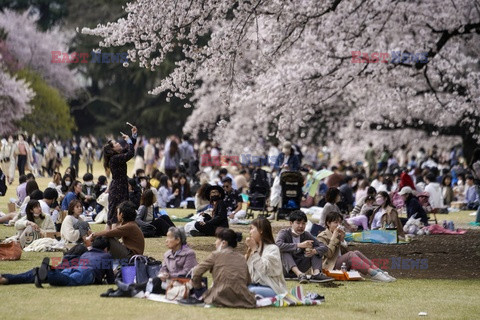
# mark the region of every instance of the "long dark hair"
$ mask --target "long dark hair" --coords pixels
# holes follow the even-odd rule
[[[176,141],[174,140],[173,139],[170,143],[169,152],[170,157],[174,157],[175,155],[178,151],[178,145]]]
[[[178,183],[174,186],[173,191],[178,188],[180,190],[181,190],[181,186],[180,179],[185,179],[184,190],[183,194],[184,198],[190,197],[191,195],[190,189],[190,185],[188,181],[187,177],[185,174],[181,174],[179,178]]]
[[[152,190],[150,189],[148,189],[143,192],[141,197],[140,204],[143,205],[148,208],[149,207],[153,205],[155,201],[155,196]]]
[[[104,145],[103,150],[104,161],[103,164],[105,169],[108,173],[110,170],[110,165],[109,163],[112,156],[118,154],[113,148],[114,148],[113,144],[114,140],[110,140]]]
[[[207,200],[206,195],[206,190],[210,184],[209,183],[205,183],[201,185],[199,189],[198,189],[196,194],[202,199],[205,200]]]
[[[328,189],[325,197],[326,202],[333,204],[337,203],[336,202],[337,197],[340,193],[340,191],[339,189],[335,187],[332,187]]]
[[[71,186],[70,184],[69,191],[70,191],[74,193],[75,193],[75,190],[74,190],[77,185],[82,183],[78,180],[74,180],[73,182],[72,180]]]
[[[266,245],[275,243],[274,239],[273,234],[272,228],[269,220],[265,218],[261,217],[262,218],[257,218],[252,221],[251,225],[256,227],[259,233],[260,233],[262,245],[261,244],[261,249],[259,254],[262,255],[265,244]],[[247,260],[251,253],[252,253],[250,248],[248,248],[247,253]]]
[[[33,209],[36,207],[40,207],[40,204],[38,200],[30,200],[27,204],[25,211],[26,212],[26,216],[28,221],[34,222],[34,218]],[[46,217],[44,216],[43,212],[40,214],[40,218],[43,219]]]
[[[39,187],[36,181],[34,180],[29,180],[26,184],[26,189],[25,187],[26,193],[29,197],[31,193],[36,190],[39,190]]]
[[[385,202],[384,205],[385,207],[389,206],[393,207],[391,200],[391,199],[388,193],[384,191],[379,191],[381,192],[378,192],[377,196],[380,195],[385,198]]]

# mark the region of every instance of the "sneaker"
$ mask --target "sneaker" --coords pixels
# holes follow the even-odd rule
[[[310,278],[310,280],[311,282],[320,283],[330,282],[336,280],[333,278],[329,277],[322,273],[317,273],[319,274],[313,275]]]
[[[390,282],[393,282],[397,280],[397,279],[392,276],[388,274],[388,272],[382,270],[382,272],[386,277],[390,279]]]
[[[306,275],[305,274],[301,274],[298,276],[298,280],[300,284],[305,284],[309,283],[309,281]]]
[[[298,278],[294,273],[290,273],[286,275],[284,275],[284,279],[287,281],[293,280],[291,281],[297,281],[298,279]]]
[[[203,236],[203,234],[197,230],[191,230],[190,233],[191,236],[194,237],[198,237]]]
[[[305,295],[305,298],[312,300],[319,300],[323,302],[325,302],[325,297],[323,295],[319,295],[319,294],[312,292],[310,292]]]
[[[371,277],[371,280],[377,282],[391,282],[390,278],[386,276],[383,272],[377,272],[377,274],[376,275]]]

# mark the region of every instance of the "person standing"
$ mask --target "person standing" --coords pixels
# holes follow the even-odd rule
[[[373,150],[373,145],[371,142],[367,145],[369,146],[365,153],[365,161],[366,161],[368,165],[367,169],[368,168],[367,176],[371,176],[371,174],[375,171],[376,165],[376,154],[374,148]]]
[[[81,150],[79,146],[78,145],[77,141],[74,140],[71,147],[70,152],[71,158],[70,162],[70,166],[75,169],[75,176],[72,178],[77,178],[79,170],[79,162],[81,154]]]
[[[18,139],[18,140],[15,145],[15,149],[14,154],[16,156],[17,162],[17,166],[19,173],[19,175],[24,175],[25,173],[25,166],[27,165],[29,152],[30,149],[28,144],[25,140],[25,138],[23,134],[19,134]]]
[[[123,135],[123,139],[128,143],[128,148],[124,149],[120,143],[111,140],[103,147],[104,155],[104,168],[112,173],[112,180],[108,189],[109,197],[108,217],[107,226],[114,227],[117,222],[116,207],[121,203],[129,199],[128,187],[127,164],[128,161],[134,157],[134,146],[136,142],[137,134],[137,129],[134,125],[131,130],[132,134],[131,138],[126,135]]]

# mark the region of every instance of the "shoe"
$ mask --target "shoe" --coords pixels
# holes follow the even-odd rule
[[[136,290],[133,288],[131,288],[127,290],[123,290],[119,288],[119,289],[113,291],[106,296],[107,297],[133,297],[137,295],[140,291]]]
[[[134,286],[134,285],[123,283],[122,281],[118,280],[115,281],[115,282],[118,288],[119,289],[123,291],[127,291],[133,288]]]
[[[322,273],[317,273],[319,274],[313,275],[310,277],[310,281],[312,282],[319,283],[331,282],[335,280],[334,278],[329,277]]]
[[[392,276],[387,273],[389,272],[383,271],[382,272],[386,277],[390,279],[390,282],[393,282],[397,280],[397,279]]]
[[[49,266],[50,260],[47,256],[43,260],[41,265],[38,270],[38,276],[41,283],[46,281],[48,273],[48,272],[50,269],[50,264]]]
[[[377,274],[376,275],[371,277],[371,280],[377,282],[391,282],[390,278],[386,276],[383,272],[377,272]]]
[[[309,283],[309,281],[306,275],[305,274],[301,274],[298,276],[298,280],[300,284],[305,284]]]
[[[291,273],[290,273],[286,275],[284,275],[284,279],[287,281],[291,281],[292,280],[297,281],[298,279],[298,278],[295,274]]]
[[[191,229],[190,234],[192,237],[197,237],[204,236],[202,233],[196,230],[192,230]]]
[[[266,219],[271,220],[275,220],[275,213],[273,213],[266,218]]]
[[[113,288],[109,288],[106,292],[100,294],[100,297],[109,297],[109,295],[113,293],[115,290]]]
[[[43,288],[42,284],[40,280],[39,273],[39,268],[37,267],[35,268],[34,269],[34,281],[35,287],[39,288]]]
[[[323,302],[325,302],[325,297],[322,295],[317,294],[317,293],[312,292],[305,294],[305,298],[312,300],[319,300]]]
[[[181,304],[190,305],[203,304],[204,302],[193,297],[187,297],[189,298],[179,300],[178,302]]]

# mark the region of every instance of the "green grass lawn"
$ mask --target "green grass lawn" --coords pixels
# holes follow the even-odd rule
[[[38,289],[31,285],[0,286],[0,298],[1,304],[0,319],[132,319],[136,318],[153,319],[313,319],[406,319],[417,318],[419,312],[427,312],[430,319],[478,319],[480,312],[480,280],[439,280],[399,279],[394,283],[381,284],[369,281],[353,282],[335,282],[342,285],[337,288],[328,288],[315,284],[304,285],[304,290],[317,292],[326,296],[326,302],[322,306],[312,307],[268,308],[252,310],[216,308],[208,309],[166,304],[140,299],[114,298],[99,298],[100,294],[113,285],[62,288],[45,285],[45,289]],[[0,273],[19,273],[40,265],[43,256],[58,257],[62,253],[23,253],[21,261],[11,262],[0,262]],[[214,238],[188,238],[190,245],[197,253],[198,261],[203,260],[214,248]],[[161,260],[166,249],[163,238],[146,239],[146,254]],[[469,221],[473,220],[466,211],[445,215],[438,215],[439,220],[453,220],[458,227],[466,227]],[[15,196],[15,183],[9,189],[7,196],[0,198],[0,210],[6,211],[7,198]],[[0,226],[0,239],[16,234],[13,227]],[[186,216],[191,210],[169,209],[167,213],[181,217]],[[40,188],[44,189],[50,179],[46,178],[37,178]],[[234,229],[243,232],[245,237],[248,231],[247,226],[235,226]],[[96,164],[94,173],[95,177],[102,173],[100,164]],[[104,225],[93,225],[93,231],[104,229]],[[274,222],[274,225],[286,225],[286,222]],[[288,282],[289,287],[293,287],[296,282]],[[245,248],[240,245],[239,250]],[[80,172],[84,172],[81,166]]]

